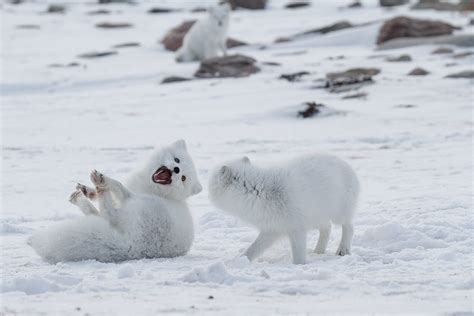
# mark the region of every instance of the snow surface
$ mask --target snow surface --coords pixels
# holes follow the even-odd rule
[[[211,314],[342,313],[412,313],[465,315],[473,312],[473,296],[472,123],[473,80],[443,78],[447,74],[473,69],[473,56],[457,60],[450,55],[431,55],[432,45],[380,52],[375,50],[375,39],[382,20],[401,14],[444,20],[464,27],[459,33],[473,32],[467,25],[472,15],[448,12],[410,11],[407,6],[383,11],[375,1],[364,0],[362,9],[344,9],[350,1],[313,1],[313,7],[290,11],[282,8],[286,1],[272,0],[267,11],[238,11],[232,13],[230,35],[253,45],[232,50],[258,59],[262,72],[248,78],[200,80],[164,85],[158,83],[169,75],[191,76],[198,64],[175,64],[174,55],[157,44],[168,29],[187,19],[202,17],[203,13],[180,12],[155,15],[145,14],[151,6],[194,8],[214,1],[156,1],[144,1],[136,5],[99,5],[77,1],[69,3],[67,14],[44,14],[45,0],[19,5],[2,4],[2,129],[2,214],[0,229],[2,258],[1,305],[3,314],[181,314],[186,312]],[[292,265],[288,241],[278,243],[253,264],[237,255],[255,239],[256,230],[216,210],[208,201],[206,189],[190,201],[196,224],[196,240],[188,256],[171,259],[148,259],[112,264],[91,261],[50,265],[42,261],[26,243],[32,232],[81,215],[67,200],[77,181],[88,183],[88,171],[94,168],[121,180],[157,146],[184,137],[194,157],[202,183],[207,184],[209,170],[220,161],[246,155],[259,164],[313,151],[329,151],[350,161],[362,181],[362,200],[356,217],[352,256],[335,257],[341,229],[333,229],[327,255],[312,254],[319,233],[308,235],[308,265]],[[342,99],[342,95],[314,88],[327,72],[368,66],[382,69],[374,84],[362,89],[369,94],[366,99]],[[355,23],[377,21],[367,26],[275,45],[272,40],[345,19]],[[118,55],[96,60],[82,60],[75,57],[91,50],[108,50],[112,45],[137,40],[142,47],[120,49]],[[337,114],[302,120],[295,115],[307,100],[325,104]],[[101,30],[93,26],[102,21],[132,22],[133,29]],[[281,74],[306,70],[312,74],[295,83],[277,79]],[[411,54],[413,62],[387,63],[382,56]],[[432,73],[425,77],[407,77],[408,71],[421,66]],[[84,13],[101,8],[112,10],[114,14],[99,16]],[[48,64],[79,62],[80,67],[50,68]],[[17,29],[19,24],[39,24],[41,29]],[[281,66],[263,65],[265,61],[279,62]],[[470,51],[454,47],[455,53]]]

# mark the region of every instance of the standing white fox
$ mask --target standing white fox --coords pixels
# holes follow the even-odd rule
[[[316,154],[295,159],[285,164],[272,166],[265,168],[254,166],[247,157],[226,164],[216,169],[210,179],[209,189],[211,201],[219,208],[257,227],[260,231],[257,238],[244,254],[250,260],[255,259],[274,243],[280,236],[289,236],[294,264],[304,264],[306,260],[306,239],[308,230],[319,229],[320,236],[315,249],[315,253],[324,253],[328,244],[331,228],[331,221],[342,226],[342,236],[337,255],[345,255],[350,253],[353,230],[352,220],[359,192],[359,184],[356,174],[350,166],[339,158],[324,154]]]
[[[78,219],[59,224],[48,230],[39,232],[32,236],[29,242],[39,255],[49,262],[74,261],[93,259],[104,262],[115,262],[132,259],[159,257],[173,257],[186,254],[190,248],[194,237],[193,220],[185,201],[189,196],[199,193],[202,189],[192,160],[187,151],[185,142],[181,140],[155,152],[145,167],[133,174],[127,183],[128,187],[96,171],[91,172],[91,180],[95,186],[95,190],[79,184],[76,191],[71,195],[70,201],[78,206],[86,216]],[[87,199],[98,199],[99,210]]]
[[[226,44],[229,21],[229,17],[231,8],[227,2],[208,9],[208,16],[205,18],[196,22],[191,28],[184,38],[182,47],[177,51],[176,60],[178,62],[183,62],[200,61],[217,56],[219,50],[226,56]]]

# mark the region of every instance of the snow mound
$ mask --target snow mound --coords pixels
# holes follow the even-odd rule
[[[31,276],[33,277],[21,278],[22,277],[15,278],[10,281],[6,281],[1,287],[1,292],[5,293],[10,292],[22,292],[28,295],[32,295],[41,294],[49,292],[57,292],[65,290],[56,284],[45,279],[37,276]]]
[[[222,262],[216,262],[204,268],[196,268],[181,278],[184,282],[193,283],[212,283],[228,285],[232,285],[234,282],[239,280],[239,278],[229,274],[225,266]]]
[[[135,275],[135,271],[131,265],[125,265],[118,270],[117,275],[118,278],[121,279],[133,277]]]

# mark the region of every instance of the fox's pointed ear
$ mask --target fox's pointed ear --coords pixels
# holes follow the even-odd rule
[[[181,139],[176,141],[172,144],[173,147],[178,148],[184,150],[188,149],[186,147],[186,142],[183,140]]]

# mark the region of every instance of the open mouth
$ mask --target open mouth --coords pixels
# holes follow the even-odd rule
[[[152,181],[156,183],[165,185],[173,183],[172,182],[172,178],[171,180],[172,172],[167,167],[163,166],[162,165],[152,176]]]

